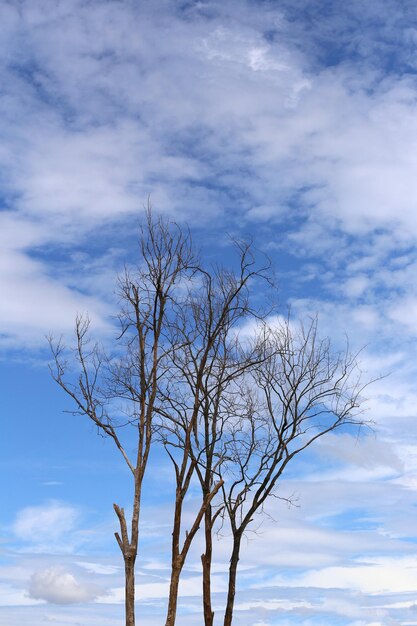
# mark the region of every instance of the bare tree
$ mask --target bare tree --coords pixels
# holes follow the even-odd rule
[[[203,522],[205,547],[201,559],[203,571],[203,609],[205,626],[213,626],[214,616],[211,598],[212,537],[217,520],[228,521],[232,534],[228,594],[223,626],[232,626],[237,570],[242,538],[275,491],[278,482],[289,462],[317,439],[344,424],[364,424],[358,409],[362,388],[355,358],[347,351],[334,355],[329,340],[319,341],[316,320],[295,331],[288,320],[274,326],[267,325],[268,313],[251,305],[256,279],[269,280],[269,265],[258,267],[249,244],[237,243],[238,267],[235,272],[219,267],[205,269],[193,252],[190,234],[173,223],[153,218],[149,208],[140,239],[140,265],[135,272],[126,270],[118,282],[121,305],[119,316],[120,332],[110,354],[89,339],[90,321],[86,316],[76,318],[76,344],[72,352],[78,368],[76,377],[71,376],[62,343],[50,340],[54,363],[51,369],[53,377],[75,403],[74,413],[85,415],[97,426],[99,433],[112,439],[133,477],[132,514],[129,521],[122,506],[113,504],[121,528],[115,535],[124,559],[126,626],[135,626],[135,566],[138,550],[142,487],[152,445],[163,445],[172,462],[175,479],[175,494],[171,554],[171,577],[165,626],[175,626],[180,578],[190,547]],[[185,498],[194,484],[202,488],[188,529],[183,524]],[[256,339],[241,341],[239,332],[248,320],[256,321],[258,329]]]
[[[266,277],[267,267],[257,267],[249,244],[237,244],[239,260],[239,271],[234,273],[218,267],[210,271],[198,270],[198,286],[193,286],[182,305],[182,317],[177,319],[175,330],[177,348],[173,354],[171,383],[161,407],[161,413],[165,417],[164,444],[174,466],[176,482],[176,493],[172,541],[172,562],[171,579],[166,626],[174,626],[176,616],[179,578],[192,541],[204,517],[206,542],[206,552],[202,555],[203,573],[203,605],[206,625],[213,623],[210,593],[212,502],[224,482],[215,476],[221,457],[216,457],[223,430],[222,421],[224,416],[219,412],[220,400],[226,388],[249,367],[250,360],[240,349],[234,333],[238,324],[253,314],[250,304],[248,283],[253,280]],[[185,534],[185,539],[180,546],[184,500],[195,473],[202,487],[202,498],[191,527]]]
[[[123,556],[125,568],[125,598],[126,626],[135,626],[135,564],[138,552],[139,526],[142,486],[156,427],[156,405],[159,401],[159,393],[171,370],[172,349],[170,329],[179,311],[178,297],[182,284],[195,272],[196,266],[189,233],[181,230],[176,224],[154,218],[148,207],[145,226],[141,229],[140,246],[140,263],[136,273],[126,271],[119,281],[121,307],[119,318],[121,331],[112,354],[108,355],[96,344],[91,344],[89,337],[89,318],[76,317],[76,346],[73,352],[79,369],[75,383],[67,371],[64,348],[60,342],[50,341],[54,362],[51,372],[54,378],[75,403],[74,413],[85,415],[96,425],[100,433],[110,438],[120,452],[132,475],[133,481],[132,514],[129,527],[124,509],[115,503],[114,508],[121,529],[115,536]],[[134,458],[129,457],[125,441],[135,449]]]
[[[232,626],[237,570],[243,536],[252,524],[256,515],[262,511],[269,497],[276,494],[276,486],[290,461],[321,437],[343,425],[361,425],[365,423],[360,409],[361,393],[366,385],[362,385],[356,357],[348,351],[333,353],[329,339],[319,340],[316,318],[297,329],[293,328],[288,319],[273,327],[262,324],[257,340],[261,358],[240,383],[239,402],[232,407],[236,419],[228,421],[229,429],[228,454],[218,471],[223,480],[224,511],[230,524],[232,535],[232,550],[230,559],[227,601],[223,626]]]

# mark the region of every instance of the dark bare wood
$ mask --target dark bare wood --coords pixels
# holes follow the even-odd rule
[[[277,497],[276,488],[289,463],[320,438],[344,425],[360,427],[366,424],[361,410],[362,394],[367,384],[362,383],[356,355],[350,353],[348,345],[343,352],[332,351],[329,338],[321,340],[318,335],[318,323],[316,317],[297,327],[287,319],[273,325],[261,324],[256,341],[263,358],[248,371],[251,384],[241,390],[241,406],[234,405],[240,418],[229,432],[229,458],[221,465],[220,474],[230,476],[223,486],[224,513],[229,523],[233,539],[233,546],[230,559],[227,603],[224,618],[224,626],[231,626],[236,592],[236,583],[242,536],[252,525],[256,517],[263,514],[271,496]],[[291,498],[280,495],[279,498],[291,504]]]
[[[140,237],[140,259],[136,271],[127,270],[119,279],[120,310],[119,314],[120,332],[113,353],[109,355],[97,343],[92,345],[89,337],[90,319],[79,315],[76,320],[76,345],[71,356],[78,366],[78,376],[75,380],[67,375],[68,368],[62,343],[49,340],[55,362],[51,371],[55,380],[74,401],[76,408],[75,413],[85,415],[96,425],[98,432],[112,440],[128,467],[133,478],[132,513],[130,520],[126,520],[124,508],[113,504],[121,530],[114,535],[123,556],[125,570],[125,604],[126,626],[135,626],[135,564],[138,552],[142,486],[155,433],[158,428],[156,421],[159,390],[169,373],[169,356],[174,349],[168,338],[170,325],[177,314],[178,302],[176,298],[178,284],[194,275],[196,263],[189,233],[180,229],[176,224],[153,216],[149,205]],[[127,435],[126,430],[133,431],[134,439]],[[134,448],[133,456],[126,451]]]

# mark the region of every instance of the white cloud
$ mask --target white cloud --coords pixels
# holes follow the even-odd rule
[[[53,327],[57,318],[66,330],[76,308],[89,308],[100,320],[107,312],[94,297],[81,296],[67,278],[48,276],[42,263],[27,257],[28,248],[53,243],[80,244],[90,232],[96,233],[101,226],[134,216],[149,192],[153,193],[156,207],[188,217],[195,222],[211,223],[216,214],[226,221],[229,208],[252,219],[292,219],[287,203],[296,196],[308,217],[305,221],[306,249],[323,244],[336,226],[355,235],[390,226],[394,245],[398,240],[415,241],[417,230],[413,199],[417,126],[414,122],[414,83],[403,77],[385,79],[376,88],[373,67],[359,75],[351,63],[321,70],[293,44],[299,25],[286,21],[284,6],[257,11],[248,3],[211,4],[212,20],[204,20],[202,7],[190,8],[187,21],[172,3],[162,3],[163,11],[144,3],[140,8],[112,2],[87,4],[74,1],[53,9],[53,20],[42,2],[22,2],[20,13],[9,5],[1,10],[6,38],[17,62],[0,70],[10,93],[3,103],[3,147],[0,157],[6,176],[4,183],[9,206],[15,211],[7,216],[10,231],[20,244],[7,254],[3,290],[12,295],[3,303],[0,321],[14,342],[43,334],[42,317]],[[344,284],[345,296],[357,298],[366,292],[369,276],[351,276]],[[369,328],[378,323],[378,314],[370,305],[357,311],[359,325]],[[31,234],[22,239],[18,226],[31,223]],[[268,40],[264,35],[272,24],[276,36]],[[161,38],[165,14],[171,25]],[[237,192],[247,198],[236,205],[234,197]]]
[[[268,610],[290,611],[294,609],[301,608],[301,609],[308,608],[312,608],[312,604],[309,602],[297,601],[283,600],[263,600],[254,601],[240,602],[236,604],[236,610],[248,610],[252,608],[260,608]]]
[[[158,599],[164,599],[168,597],[169,589],[169,580],[167,578],[158,582],[148,582],[143,578],[140,583],[136,585],[135,590],[137,599],[147,601]],[[196,576],[185,576],[180,580],[179,595],[180,598],[189,597],[199,597],[201,594],[202,584],[201,575]],[[97,598],[97,603],[112,604],[124,603],[124,588],[121,587],[112,589],[104,595]],[[214,576],[212,582],[212,589],[213,593],[224,592],[226,588],[224,580]]]
[[[64,549],[68,550],[72,549],[72,543],[69,536],[76,528],[79,518],[79,511],[73,507],[59,502],[52,501],[44,505],[32,506],[22,509],[17,515],[14,523],[12,529],[16,537],[21,541],[29,543],[41,550],[48,549],[47,546],[52,550],[60,546]]]
[[[344,283],[343,288],[347,296],[351,298],[355,298],[362,295],[368,286],[369,284],[369,278],[363,275],[359,275],[353,277],[349,279]]]
[[[398,323],[406,327],[408,331],[412,333],[413,337],[417,335],[417,298],[414,294],[410,294],[403,297],[391,305],[388,315],[394,323]]]
[[[85,582],[81,582],[77,581],[73,574],[60,567],[56,566],[37,572],[31,577],[28,592],[31,598],[43,600],[53,604],[68,604],[89,602],[99,595],[100,591],[95,587]]]
[[[28,597],[27,593],[22,589],[17,589],[10,584],[6,584],[0,583],[0,607],[13,606],[32,606],[43,602],[39,600],[34,599]]]
[[[99,563],[95,563],[83,561],[76,561],[76,564],[89,572],[94,574],[105,575],[112,575],[117,573],[121,570],[121,566],[110,565]]]
[[[336,434],[332,433],[319,441],[315,450],[335,460],[340,464],[348,464],[348,472],[355,466],[367,468],[385,467],[399,473],[403,468],[403,456],[397,454],[391,443],[383,440],[375,433],[360,437],[347,434]]]
[[[360,591],[366,594],[403,593],[415,591],[417,583],[417,562],[415,558],[408,557],[404,558],[369,558],[366,563],[360,564],[366,559],[359,559],[356,565],[349,567],[334,567],[312,570],[290,582],[286,581],[285,584],[320,588],[345,588]]]
[[[112,243],[123,250],[125,233],[150,191],[157,208],[201,226],[260,229],[260,244],[273,251],[288,251],[307,263],[291,272],[283,271],[284,280],[314,296],[294,299],[294,310],[321,311],[322,332],[342,336],[347,329],[354,345],[371,344],[361,357],[370,376],[395,370],[392,376],[371,386],[370,416],[376,419],[381,436],[355,444],[351,436],[327,439],[316,451],[328,469],[307,462],[281,488],[300,491],[301,513],[270,507],[279,524],[263,527],[264,537],[249,543],[240,572],[246,585],[263,569],[283,567],[304,569],[314,562],[318,571],[303,573],[296,584],[339,582],[343,591],[354,588],[369,594],[388,587],[389,576],[398,579],[397,594],[415,584],[415,567],[400,559],[413,548],[398,538],[412,535],[417,470],[412,419],[415,413],[416,265],[417,215],[415,83],[402,71],[385,77],[375,57],[394,48],[413,66],[415,33],[402,31],[402,9],[389,2],[351,3],[333,15],[316,21],[312,33],[300,17],[286,21],[287,3],[202,2],[186,8],[169,1],[130,3],[69,0],[64,3],[24,0],[17,7],[5,2],[0,8],[3,36],[0,75],[5,90],[1,102],[0,183],[5,211],[0,213],[0,293],[0,335],[2,346],[38,346],[47,331],[64,332],[72,328],[75,312],[89,310],[96,328],[106,329],[109,285],[116,259],[90,248],[103,245],[102,228],[114,229]],[[23,509],[12,526],[17,539],[37,551],[72,549],[79,515],[76,509],[60,502]],[[49,601],[73,601],[87,591],[72,571],[42,566],[32,579],[33,591]],[[317,41],[348,43],[344,63],[320,66]],[[79,566],[93,576],[118,576],[118,567],[77,557]],[[165,598],[168,583],[164,577],[139,586],[142,599]],[[387,624],[390,617],[364,617],[360,600],[338,595],[354,605],[356,625]],[[373,552],[398,555],[397,561],[352,564],[352,554]],[[364,27],[362,34],[348,27],[358,10],[364,23],[378,15],[378,36]],[[220,541],[215,571],[222,575],[227,568],[228,544]],[[184,582],[184,595],[197,598],[201,591],[197,576]],[[104,602],[123,602],[121,581],[111,580],[113,592]],[[145,541],[162,537],[168,529],[157,525],[145,529]],[[151,554],[147,575],[161,568],[162,554]],[[67,615],[48,612],[50,622],[75,624]],[[287,601],[301,616],[305,600],[297,597]],[[21,590],[6,589],[5,594],[24,604]],[[352,532],[350,516],[371,529]],[[408,600],[400,600],[386,611],[408,610]],[[217,576],[216,590],[224,590],[224,578]],[[94,619],[77,613],[80,625]],[[278,606],[276,599],[267,598],[264,606]],[[196,624],[194,615],[183,618],[185,623]],[[407,616],[398,623],[412,623]]]
[[[22,253],[6,251],[0,254],[0,289],[2,293],[6,293],[10,296],[1,300],[0,307],[0,327],[5,335],[2,342],[12,346],[20,343],[29,347],[46,347],[46,335],[52,332],[58,335],[62,333],[68,333],[73,330],[75,317],[78,312],[89,311],[94,324],[98,331],[105,329],[107,325],[102,318],[106,308],[94,298],[83,295],[44,273],[44,269],[40,263],[28,258]]]
[[[64,484],[60,481],[54,481],[50,480],[52,481],[45,481],[41,483],[44,487],[45,486],[49,487],[60,486]]]

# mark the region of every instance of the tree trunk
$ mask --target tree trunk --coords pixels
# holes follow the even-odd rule
[[[138,537],[139,504],[140,496],[135,500],[132,527],[132,542],[129,542],[127,527],[124,509],[115,504],[113,506],[119,520],[120,526],[120,534],[115,531],[115,537],[122,553],[125,566],[125,610],[126,626],[135,626],[135,563],[137,555]],[[135,489],[136,493],[140,493],[140,488],[135,484]]]
[[[166,621],[165,626],[174,626],[176,617],[179,581],[183,563],[180,554],[180,539],[181,523],[182,503],[183,499],[180,487],[177,484],[172,536],[171,571],[171,577]]]
[[[165,626],[174,626],[176,617],[179,581],[182,569],[190,547],[194,537],[198,530],[203,517],[212,500],[223,484],[221,479],[204,498],[199,511],[190,530],[185,532],[185,538],[182,550],[180,550],[181,516],[185,490],[177,487],[172,538],[172,552],[171,579],[168,604],[167,616]]]
[[[228,594],[225,615],[224,622],[224,626],[231,626],[232,622],[236,587],[236,583],[237,567],[239,558],[241,539],[242,534],[235,534],[233,540],[233,549],[230,561],[229,572]]]
[[[178,562],[171,572],[171,579],[169,595],[167,615],[165,626],[174,626],[176,618],[177,606],[178,594],[178,590],[180,577],[182,566]]]
[[[201,555],[203,575],[203,600],[204,622],[205,626],[213,626],[214,617],[214,613],[212,609],[211,598],[211,575],[212,553],[212,508],[210,504],[205,512],[205,553]]]
[[[135,571],[134,573],[135,565],[135,559],[127,555],[124,560],[125,562],[125,606],[126,626],[135,626]]]

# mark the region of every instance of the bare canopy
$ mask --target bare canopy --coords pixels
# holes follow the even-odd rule
[[[90,418],[100,433],[112,441],[132,476],[132,513],[129,517],[121,505],[114,503],[119,529],[115,534],[124,561],[126,626],[135,626],[135,565],[138,555],[142,490],[152,448],[164,448],[172,464],[175,487],[171,550],[171,574],[165,626],[174,626],[177,614],[179,581],[190,547],[202,523],[204,527],[204,549],[201,559],[203,574],[202,602],[205,626],[213,626],[214,614],[211,595],[212,541],[217,522],[230,529],[232,539],[224,626],[232,624],[242,538],[257,516],[262,515],[289,463],[322,436],[345,425],[365,424],[360,410],[362,385],[356,357],[347,349],[335,353],[329,339],[319,339],[317,318],[298,325],[263,307],[262,286],[271,291],[269,262],[258,265],[251,244],[235,242],[235,269],[204,265],[194,251],[189,232],[170,221],[154,217],[148,208],[139,243],[140,257],[136,270],[125,270],[118,283],[120,301],[118,334],[108,351],[91,341],[89,317],[76,317],[75,346],[68,352],[60,341],[49,340],[53,355],[52,376],[74,402],[74,413]],[[184,529],[183,508],[192,485],[200,485],[193,515],[187,514],[188,527]]]
[[[168,339],[168,330],[178,314],[178,300],[176,294],[180,285],[194,274],[197,262],[193,252],[190,234],[172,223],[161,218],[154,219],[149,208],[139,241],[140,259],[137,271],[126,271],[119,279],[120,310],[118,315],[120,331],[111,353],[107,353],[97,344],[92,344],[88,334],[90,323],[88,318],[76,317],[76,346],[71,352],[77,366],[76,380],[68,374],[62,343],[50,341],[55,364],[51,369],[54,379],[73,400],[76,408],[74,412],[87,416],[97,427],[99,431],[113,441],[131,472],[133,484],[132,492],[132,514],[129,525],[123,508],[114,503],[114,509],[119,520],[120,530],[115,535],[124,559],[125,571],[125,602],[126,626],[135,626],[135,565],[138,549],[142,486],[155,432],[155,410],[160,388],[169,371],[173,348]],[[123,442],[128,438],[130,450],[132,442],[132,430],[135,454],[129,455]]]

